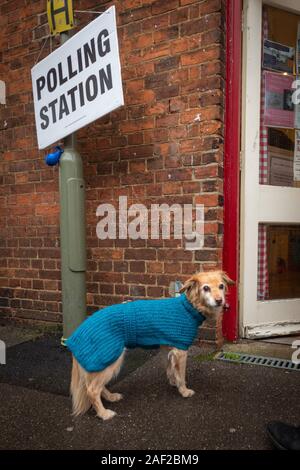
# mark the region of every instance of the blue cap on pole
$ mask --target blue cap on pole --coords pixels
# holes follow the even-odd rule
[[[52,166],[56,165],[59,162],[61,155],[64,151],[61,147],[57,146],[56,146],[54,152],[50,153],[45,157],[45,161],[47,165]]]

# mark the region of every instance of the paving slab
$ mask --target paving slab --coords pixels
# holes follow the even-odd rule
[[[36,328],[25,327],[13,325],[0,325],[0,340],[5,342],[7,348],[15,345],[35,339],[43,335],[42,331]]]

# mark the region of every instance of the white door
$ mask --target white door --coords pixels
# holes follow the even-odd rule
[[[295,163],[295,146],[297,142],[294,120],[296,112],[289,100],[289,83],[295,79],[297,31],[297,26],[300,21],[300,0],[276,0],[263,2],[262,0],[245,0],[243,16],[243,75],[241,173],[241,248],[240,271],[240,333],[241,337],[254,338],[300,333],[300,197],[299,170]],[[297,159],[300,160],[300,147]],[[300,74],[300,58],[298,74]],[[293,57],[292,46],[295,48]],[[300,145],[300,132],[298,136]]]

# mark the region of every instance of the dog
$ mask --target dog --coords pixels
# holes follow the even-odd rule
[[[106,386],[111,379],[118,374],[124,359],[126,348],[143,347],[148,348],[159,347],[168,349],[167,377],[171,385],[176,386],[182,397],[187,398],[193,396],[195,392],[186,386],[186,365],[188,349],[196,338],[198,327],[207,319],[216,319],[220,315],[225,304],[225,294],[228,286],[235,283],[222,271],[194,273],[184,284],[180,291],[181,296],[159,300],[138,300],[107,307],[95,313],[81,324],[67,341],[67,346],[73,354],[73,363],[70,389],[73,406],[73,415],[77,416],[86,412],[92,406],[100,418],[107,421],[115,416],[115,412],[103,406],[102,397],[109,402],[117,402],[123,398],[120,393],[111,393]]]

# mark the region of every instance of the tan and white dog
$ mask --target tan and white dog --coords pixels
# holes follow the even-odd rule
[[[104,420],[108,420],[116,414],[114,411],[104,408],[101,397],[111,402],[122,400],[122,395],[118,393],[111,393],[106,386],[111,379],[118,374],[124,359],[125,349],[118,358],[118,359],[103,370],[96,372],[89,372],[84,369],[73,356],[73,364],[71,382],[70,388],[73,402],[73,414],[76,416],[86,412],[92,405],[98,416]],[[207,318],[216,318],[220,315],[225,304],[225,294],[228,286],[235,283],[222,271],[214,271],[212,272],[201,272],[193,275],[182,287],[181,293],[185,293],[188,300],[197,311],[202,313]],[[167,376],[170,384],[176,386],[182,397],[190,397],[196,392],[186,387],[186,364],[188,351],[179,349],[174,347],[170,343],[168,357]]]

